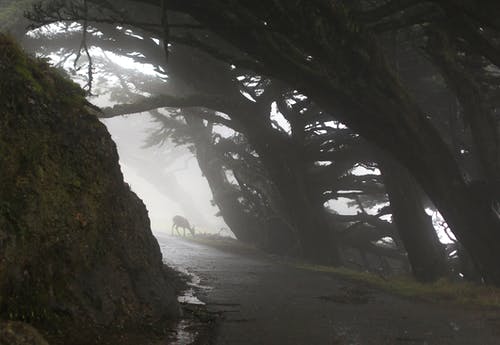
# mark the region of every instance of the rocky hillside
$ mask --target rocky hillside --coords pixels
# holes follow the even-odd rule
[[[0,323],[0,345],[49,345],[46,341],[38,331],[29,325],[25,323],[21,322],[14,322],[10,321]]]
[[[26,321],[47,334],[62,334],[63,343],[68,343],[72,335],[90,334],[85,343],[92,343],[92,337],[98,337],[98,328],[143,327],[177,317],[179,310],[169,276],[164,270],[158,245],[150,230],[148,215],[144,205],[123,180],[115,145],[105,127],[92,115],[81,89],[50,68],[43,62],[28,58],[10,39],[0,35],[0,319]]]

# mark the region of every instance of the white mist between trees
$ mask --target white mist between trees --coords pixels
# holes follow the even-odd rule
[[[155,128],[155,123],[147,113],[132,115],[103,120],[118,147],[123,174],[125,179],[144,202],[148,208],[153,230],[157,232],[170,232],[172,216],[176,214],[183,214],[193,222],[201,232],[219,233],[232,236],[222,218],[216,216],[218,209],[210,203],[212,196],[207,183],[201,173],[192,153],[183,146],[174,147],[171,143],[161,147],[145,148],[144,144],[148,136]],[[148,77],[168,88],[168,72],[161,67],[139,63],[131,57],[123,56],[95,47],[88,47],[93,60],[94,84],[94,95],[90,97],[90,101],[100,107],[109,107],[124,101],[112,91],[121,87],[129,87],[136,95],[147,96],[151,95],[141,90],[109,71],[119,69],[138,77]],[[55,66],[65,70],[73,80],[83,86],[87,84],[88,75],[84,66],[88,64],[88,59],[83,55],[75,65],[74,57],[66,56],[60,50],[51,53],[44,52],[38,54],[49,59]],[[28,36],[35,37],[39,35],[46,37],[56,36],[61,33],[81,32],[82,26],[77,23],[55,23],[29,32]],[[164,185],[158,180],[154,182],[146,175],[153,170],[157,171],[156,177],[163,175],[164,179],[175,179],[191,201],[189,207],[180,204],[168,192],[168,186]],[[345,214],[355,214],[361,211],[356,205],[349,204],[348,199],[340,197],[324,203],[327,209]],[[440,239],[444,243],[449,243],[455,240],[450,232],[446,231],[446,225],[439,213],[427,208],[427,213],[431,216]],[[291,131],[290,125],[274,103],[269,114],[274,128],[289,135]],[[361,166],[353,168],[352,173],[356,175],[373,174],[379,175],[380,171],[368,170]],[[216,126],[218,132],[222,137],[231,136],[234,132],[226,127]],[[125,34],[141,39],[143,38],[129,29],[125,30],[118,26]],[[381,204],[366,210],[369,214],[376,214],[379,208],[386,205]],[[345,126],[340,123],[332,121],[327,126]],[[99,37],[102,33],[97,30],[92,30],[92,35]],[[390,216],[385,216],[385,220],[391,221]],[[169,165],[161,163],[169,160]],[[229,181],[235,177],[227,176]],[[251,96],[243,95],[251,100]]]

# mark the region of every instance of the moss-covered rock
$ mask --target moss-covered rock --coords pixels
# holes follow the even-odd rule
[[[26,31],[26,27],[30,24],[24,16],[24,12],[31,10],[32,6],[38,1],[36,0],[0,0],[0,31],[5,32],[9,32],[17,35],[21,35]]]
[[[173,289],[163,267],[159,247],[151,232],[147,212],[143,203],[125,184],[119,167],[116,147],[106,129],[88,110],[88,105],[80,88],[54,71],[44,62],[28,58],[17,45],[0,34],[0,318],[27,321],[49,332],[62,332],[70,328],[77,333],[80,328],[92,328],[96,325],[119,327],[148,325],[164,318],[175,318],[179,313]]]
[[[48,344],[41,334],[35,329],[31,326],[25,323],[19,322],[0,322],[0,345],[48,345]]]

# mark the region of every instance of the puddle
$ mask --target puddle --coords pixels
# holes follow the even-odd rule
[[[189,320],[182,320],[177,324],[175,339],[172,340],[174,341],[168,344],[177,345],[185,345],[193,343],[196,339],[198,334],[197,332],[192,331],[192,322]]]
[[[178,301],[178,302],[182,304],[201,305],[205,305],[205,303],[197,298],[195,295],[194,289],[189,289],[183,292],[183,295],[177,297]]]
[[[184,312],[184,316],[175,327],[174,331],[171,335],[169,344],[187,345],[192,344],[205,344],[212,343],[212,340],[215,335],[215,322],[217,315],[207,312],[206,303],[198,298],[201,293],[202,297],[204,292],[214,289],[215,287],[204,285],[205,280],[195,273],[206,271],[204,257],[208,256],[207,251],[211,253],[212,249],[199,246],[195,244],[186,243],[172,237],[159,234],[156,234],[163,257],[163,263],[182,274],[186,279],[185,291],[184,289],[177,298]]]
[[[188,288],[177,298],[179,303],[183,304],[200,305],[205,305],[205,303],[199,299],[196,295],[196,290],[211,290],[213,287],[202,285],[201,282],[201,278],[197,275],[189,271],[186,267],[186,260],[179,260],[175,262],[166,259],[164,254],[163,263],[169,266],[188,277],[188,281],[187,284]],[[165,243],[160,243],[160,247],[162,251],[171,251],[176,249],[171,246]]]
[[[179,303],[183,305],[205,305],[207,304],[196,297],[196,289],[211,289],[211,287],[200,285],[201,280],[198,276],[179,267],[173,267],[177,270],[181,272],[190,278],[190,282],[186,284],[190,287],[181,293],[181,295],[177,297]],[[191,319],[182,319],[177,325],[175,331],[175,338],[171,344],[176,345],[181,345],[194,344],[197,340],[199,334],[196,330],[196,323]]]
[[[201,305],[205,305],[205,302],[201,301],[196,295],[196,290],[211,290],[213,287],[202,285],[201,283],[201,279],[200,277],[184,268],[171,263],[164,260],[164,263],[169,265],[171,267],[180,272],[186,276],[189,277],[189,281],[187,283],[188,288],[177,298],[179,303],[184,304]]]

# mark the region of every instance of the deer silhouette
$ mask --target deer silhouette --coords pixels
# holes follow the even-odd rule
[[[190,225],[189,221],[184,217],[177,215],[173,217],[172,222],[173,220],[172,231],[172,235],[174,235],[174,230],[176,231],[177,235],[180,235],[179,228],[183,229],[183,236],[186,236],[186,230],[187,228],[193,237],[195,234],[195,227]]]

